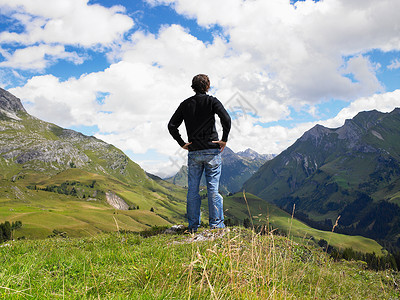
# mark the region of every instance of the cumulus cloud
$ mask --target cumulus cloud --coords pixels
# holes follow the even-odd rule
[[[60,59],[71,60],[75,63],[82,61],[82,57],[77,56],[75,52],[69,52],[65,50],[64,45],[87,48],[94,47],[108,47],[121,40],[123,36],[134,24],[132,19],[125,14],[125,9],[121,6],[115,6],[108,8],[98,5],[90,5],[87,0],[0,0],[0,11],[14,21],[14,25],[7,31],[0,32],[0,43],[4,45],[16,44],[27,47],[5,56],[6,60],[3,65],[23,69],[36,68],[40,70],[48,66],[50,62]],[[15,27],[23,27],[22,32],[13,29]]]
[[[30,45],[37,43],[55,43],[75,45],[81,45],[87,47],[93,46],[99,44],[109,44],[120,37],[133,26],[133,20],[124,14],[125,10],[122,6],[116,6],[108,8],[98,5],[89,5],[87,0],[37,0],[33,1],[27,0],[1,0],[0,7],[7,7],[13,16],[25,27],[25,31],[21,33],[9,32],[3,32],[0,36],[0,41],[5,42],[16,42],[21,44]]]
[[[153,5],[169,5],[186,17],[196,19],[199,25],[206,27],[217,25],[222,26],[232,48],[241,53],[249,55],[253,63],[267,74],[263,77],[273,89],[270,93],[276,92],[279,86],[278,96],[285,100],[315,102],[332,98],[349,100],[381,90],[373,68],[351,68],[351,74],[358,82],[352,81],[348,76],[344,76],[341,72],[348,56],[362,55],[372,49],[380,49],[387,51],[400,49],[400,21],[396,13],[400,8],[400,1],[358,1],[330,0],[315,2],[310,0],[297,2],[292,6],[289,1],[264,1],[260,0],[250,1],[237,0],[221,1],[165,0],[146,0]]]
[[[42,71],[47,67],[53,62],[60,60],[65,60],[73,62],[75,64],[80,64],[84,62],[84,58],[80,56],[75,52],[69,52],[65,51],[65,47],[61,45],[52,46],[43,44],[38,46],[34,46],[18,49],[16,49],[13,53],[9,53],[3,50],[1,53],[6,59],[6,60],[0,63],[0,67],[11,67],[15,69],[28,70],[33,70]]]

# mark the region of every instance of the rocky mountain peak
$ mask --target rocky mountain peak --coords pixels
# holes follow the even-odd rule
[[[325,136],[335,131],[332,129],[330,129],[321,125],[317,124],[312,128],[304,133],[303,136],[301,136],[299,140],[302,141],[307,141],[309,140],[314,141],[318,141],[320,140]]]
[[[253,150],[249,148],[244,151],[237,152],[238,155],[243,158],[253,159],[262,160],[269,160],[275,157],[275,155],[273,154],[260,154],[254,150]]]
[[[303,141],[311,141],[315,145],[320,145],[320,144],[324,137],[331,134],[335,134],[340,140],[344,140],[348,143],[348,147],[352,148],[358,144],[362,136],[371,128],[377,125],[382,119],[386,114],[375,110],[370,111],[364,111],[359,113],[352,119],[346,119],[344,125],[338,128],[333,129],[329,128],[323,126],[318,124],[303,134],[303,136],[298,140]],[[396,112],[395,109],[392,113]]]
[[[400,108],[396,107],[390,114],[400,114]]]
[[[1,88],[0,89],[0,112],[4,112],[10,114],[15,114],[19,112],[23,112],[26,113],[26,111],[23,106],[19,98],[16,97],[7,91]]]
[[[224,151],[222,153],[223,156],[235,155],[235,154],[229,147],[225,147]]]
[[[258,157],[259,154],[255,151],[249,148],[244,151],[241,151],[237,153],[243,157],[253,158]]]

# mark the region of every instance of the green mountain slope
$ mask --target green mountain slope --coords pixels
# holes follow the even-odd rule
[[[378,240],[387,241],[400,245],[400,211],[399,202],[400,180],[400,109],[396,109],[390,113],[382,113],[375,111],[359,113],[353,120],[346,120],[344,126],[336,129],[331,129],[318,125],[307,132],[290,147],[275,158],[262,166],[244,185],[245,190],[290,211],[295,203],[298,217],[315,221],[310,223],[322,227],[332,227],[332,222],[340,215],[339,229],[343,232],[354,234],[361,234]]]
[[[331,227],[328,231],[320,230],[313,228],[298,220],[276,206],[254,195],[246,192],[246,200],[241,192],[224,198],[225,219],[231,219],[232,223],[240,222],[247,218],[251,219],[250,223],[256,227],[260,225],[269,226],[269,230],[275,229],[298,240],[311,239],[317,242],[322,239],[329,241],[330,245],[338,249],[352,248],[357,251],[367,253],[375,252],[378,256],[382,254],[382,246],[375,241],[366,237],[345,235],[333,232]],[[206,209],[205,205],[202,209]]]
[[[154,225],[183,222],[185,212],[185,189],[166,183],[161,184],[151,178],[136,164],[117,148],[98,139],[42,121],[29,115],[22,106],[20,100],[4,90],[0,89],[0,211],[1,221],[10,218],[23,221],[26,235],[36,237],[50,234],[53,229],[68,227],[71,235],[78,235],[85,231],[89,233],[115,230],[116,224],[114,213],[117,208],[119,213],[127,216],[121,224],[122,229],[139,230]]]

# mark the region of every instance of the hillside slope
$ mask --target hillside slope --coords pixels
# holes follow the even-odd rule
[[[0,89],[0,217],[4,218],[18,218],[26,224],[25,228],[31,227],[32,236],[40,236],[44,234],[39,227],[32,229],[39,223],[28,218],[31,213],[38,215],[35,219],[49,220],[49,228],[56,225],[57,216],[45,216],[36,210],[41,206],[45,209],[50,209],[54,214],[57,210],[55,202],[48,206],[46,200],[63,201],[67,198],[72,201],[96,203],[112,214],[114,209],[125,210],[132,208],[148,211],[152,208],[154,217],[146,219],[140,218],[127,218],[127,229],[141,229],[152,225],[183,221],[185,212],[185,191],[181,188],[165,183],[161,184],[147,176],[145,172],[119,149],[98,139],[37,119],[26,112],[19,99],[4,90]],[[101,230],[114,230],[115,223],[111,215],[105,223],[113,225],[109,229],[101,225],[101,217],[95,222],[77,223],[85,227],[89,226],[91,231],[101,228]],[[91,214],[98,210],[85,210],[81,204],[82,214]],[[30,214],[16,214],[17,206]],[[61,218],[69,224],[75,223]],[[128,213],[139,215],[137,211]],[[74,232],[79,232],[81,228],[77,228]],[[66,224],[58,224],[62,227]]]

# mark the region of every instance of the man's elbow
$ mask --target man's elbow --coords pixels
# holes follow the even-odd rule
[[[175,135],[174,134],[177,130],[176,126],[175,126],[172,124],[168,124],[168,130],[171,135]]]

